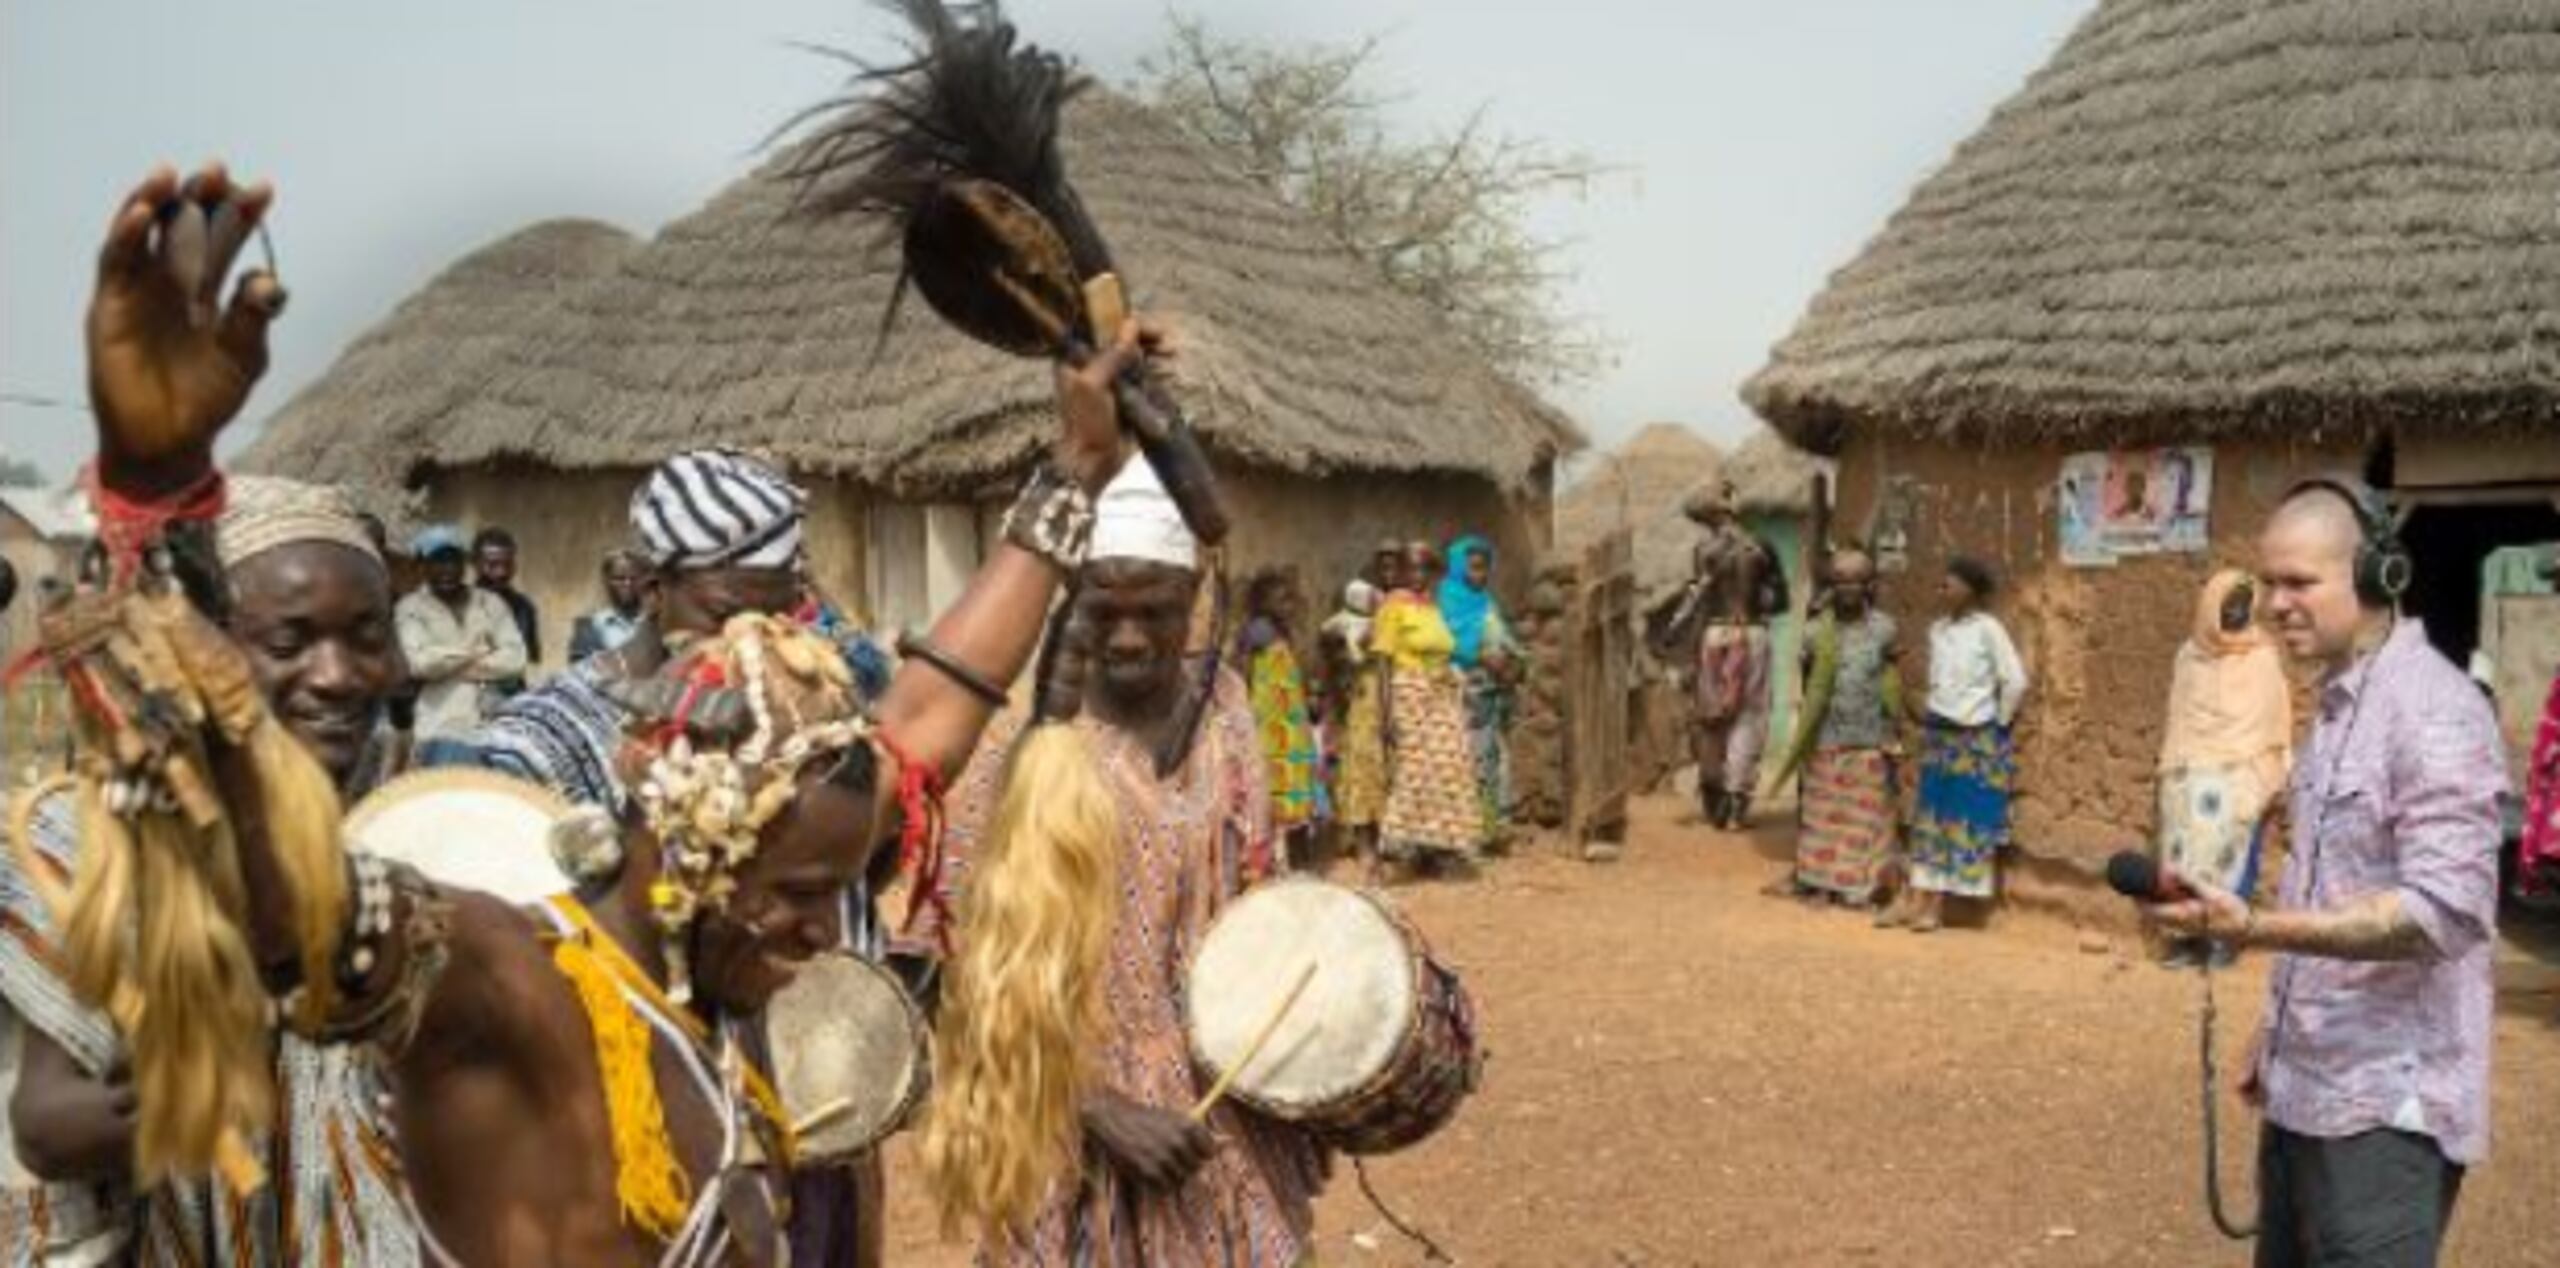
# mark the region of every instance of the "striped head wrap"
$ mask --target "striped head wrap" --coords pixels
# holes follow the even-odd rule
[[[630,507],[631,528],[657,566],[688,570],[721,567],[781,568],[795,566],[801,558],[806,494],[770,466],[733,450],[709,449],[681,453],[662,462],[635,493]]]

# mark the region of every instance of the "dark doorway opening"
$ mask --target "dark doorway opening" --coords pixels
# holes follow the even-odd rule
[[[2497,548],[2560,542],[2560,512],[2547,500],[2490,504],[2420,504],[2402,525],[2401,536],[2415,563],[2415,579],[2404,606],[2409,613],[2424,620],[2431,642],[2458,666],[2467,666],[2482,637],[2482,565]]]

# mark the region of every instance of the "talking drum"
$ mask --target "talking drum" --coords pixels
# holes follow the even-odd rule
[[[817,1162],[857,1157],[907,1125],[926,1096],[930,1067],[927,1030],[922,1014],[892,972],[843,952],[828,952],[799,967],[790,983],[767,1004],[765,1023],[777,1092],[797,1134],[799,1157]]]
[[[360,801],[348,814],[346,831],[351,847],[405,863],[440,885],[481,890],[516,906],[530,905],[574,888],[553,856],[551,827],[572,812],[570,804],[547,788],[483,770],[454,768],[414,772],[391,780]]]
[[[1434,960],[1419,933],[1403,915],[1378,896],[1308,878],[1278,880],[1245,894],[1220,914],[1201,942],[1184,983],[1188,1027],[1194,1058],[1215,1078],[1240,1061],[1229,1094],[1264,1113],[1305,1126],[1330,1145],[1355,1155],[1383,1154],[1413,1145],[1443,1128],[1478,1081],[1482,1066],[1473,1007],[1457,975]]]

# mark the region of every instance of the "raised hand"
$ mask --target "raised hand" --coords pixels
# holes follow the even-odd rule
[[[99,474],[113,488],[143,496],[181,488],[210,469],[213,440],[238,413],[268,364],[267,329],[284,305],[285,291],[270,273],[255,270],[242,278],[225,307],[217,300],[236,259],[272,204],[273,190],[264,183],[238,187],[220,164],[209,164],[181,183],[173,168],[157,167],[123,199],[108,228],[86,326],[90,393],[100,438]]]

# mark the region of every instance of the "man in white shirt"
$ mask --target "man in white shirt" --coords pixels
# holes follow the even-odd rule
[[[472,585],[467,575],[468,547],[459,529],[439,524],[422,531],[413,542],[413,554],[425,564],[426,585],[402,599],[395,610],[399,642],[418,690],[415,730],[420,765],[429,765],[480,725],[487,687],[525,674],[529,656],[512,612],[502,597]]]

